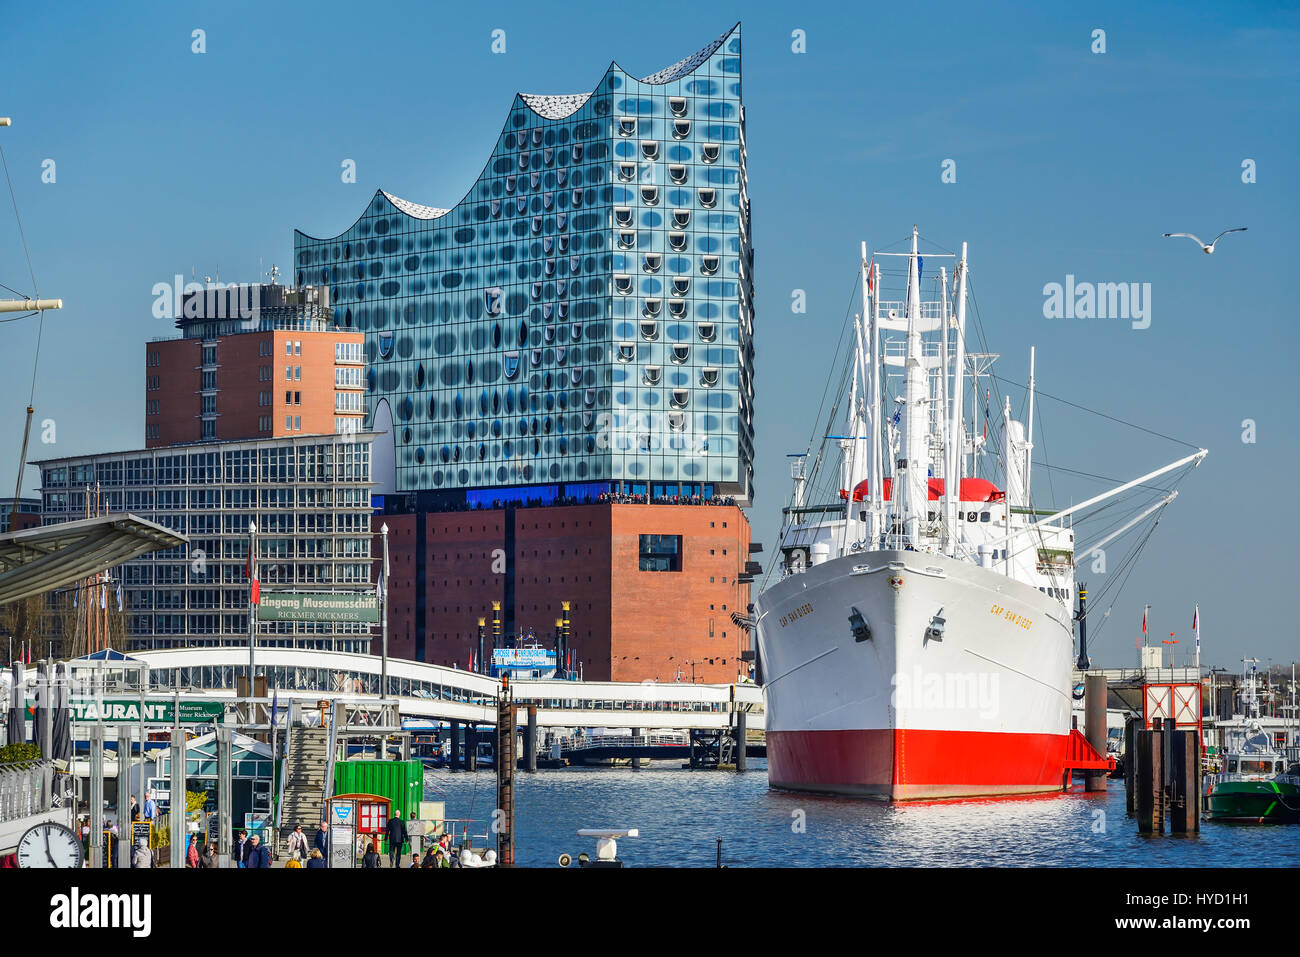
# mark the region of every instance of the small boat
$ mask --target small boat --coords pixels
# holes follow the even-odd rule
[[[1207,775],[1206,816],[1211,821],[1245,823],[1300,823],[1300,763],[1287,764],[1285,756],[1276,748],[1270,735],[1261,728],[1255,686],[1254,659],[1247,659],[1253,665],[1245,677],[1243,696],[1246,715],[1242,728],[1233,730],[1222,751],[1218,773]]]

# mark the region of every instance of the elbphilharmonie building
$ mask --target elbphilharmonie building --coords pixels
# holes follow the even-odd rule
[[[588,93],[516,96],[481,174],[457,203],[444,209],[377,191],[351,227],[327,239],[296,232],[294,253],[297,285],[329,285],[340,326],[365,333],[369,422],[381,431],[391,418],[395,488],[435,502],[453,502],[490,489],[546,489],[551,494],[619,490],[657,497],[667,495],[729,496],[747,504],[753,491],[753,269],[741,80],[741,40],[739,24],[694,55],[640,79],[613,63]]]

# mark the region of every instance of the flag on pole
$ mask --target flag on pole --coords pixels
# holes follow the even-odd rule
[[[471,650],[469,654],[468,665],[468,670],[473,673],[474,669],[474,652]]]
[[[255,605],[259,604],[260,592],[257,569],[257,563],[253,548],[251,546],[246,561],[245,571],[247,576],[250,580],[250,604]]]
[[[986,400],[984,410],[983,437],[986,441],[987,437],[987,428],[989,417],[990,419],[989,404],[992,390],[986,389]]]
[[[1194,639],[1196,659],[1199,663],[1200,645],[1199,610],[1198,604],[1194,608],[1194,614],[1192,628]]]
[[[116,588],[117,608],[119,612],[123,612],[123,600],[121,582],[119,581]]]
[[[78,600],[79,586],[74,585],[73,590],[73,599],[72,604],[75,609],[78,605]]]
[[[874,255],[868,269],[868,275],[867,284],[869,293],[874,295],[875,289],[874,260]]]
[[[107,589],[101,582],[100,591],[100,609],[106,609],[107,593]]]
[[[270,718],[270,723],[272,728],[275,728],[278,706],[278,688],[273,691],[273,697],[271,705]]]

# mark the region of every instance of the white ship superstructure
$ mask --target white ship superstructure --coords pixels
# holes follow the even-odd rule
[[[1200,463],[1204,450],[1068,508],[1038,512],[1031,504],[1035,385],[1031,350],[1026,424],[1015,419],[1008,396],[993,421],[979,384],[997,356],[967,349],[967,261],[965,244],[950,282],[946,264],[938,270],[938,300],[921,299],[923,260],[914,228],[910,250],[897,254],[907,263],[905,299],[881,299],[881,270],[863,254],[863,320],[854,318],[844,433],[828,437],[840,450],[839,503],[807,504],[803,458],[796,459],[793,502],[785,511],[778,572],[756,602],[755,620],[765,683],[769,774],[773,787],[856,794],[887,799],[932,798],[1056,790],[1066,782],[1072,745],[1070,730],[1076,543],[1072,516],[1172,470]],[[1105,544],[1173,500],[1173,492],[1104,539],[1086,543],[1088,550]],[[978,475],[994,462],[1000,483]]]

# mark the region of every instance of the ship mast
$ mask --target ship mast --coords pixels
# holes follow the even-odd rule
[[[918,230],[914,225],[909,263],[907,314],[907,335],[903,405],[903,428],[895,473],[895,487],[901,486],[900,504],[906,542],[914,548],[920,543],[921,522],[928,506],[928,458],[929,419],[928,412],[929,390],[922,352],[918,254]]]
[[[956,318],[956,350],[953,371],[954,386],[950,412],[949,432],[945,448],[946,457],[945,474],[945,524],[948,530],[949,544],[947,554],[955,557],[958,546],[958,528],[957,511],[960,506],[960,489],[964,460],[964,425],[963,414],[965,351],[967,244],[963,242],[960,262],[957,267]]]

